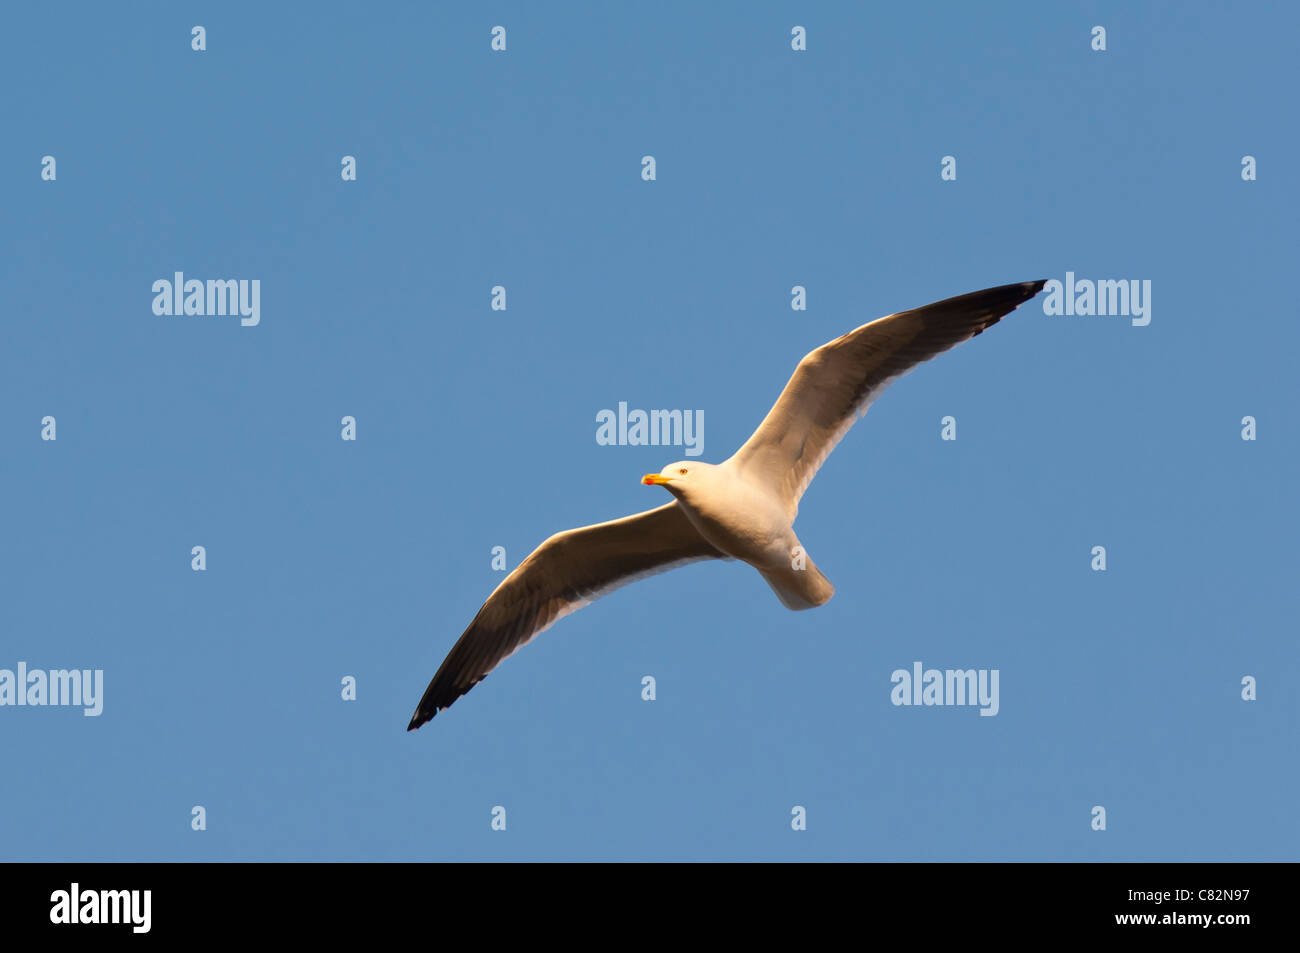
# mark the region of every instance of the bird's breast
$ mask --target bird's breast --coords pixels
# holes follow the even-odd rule
[[[694,526],[712,545],[729,556],[758,566],[788,563],[790,542],[794,538],[792,529],[777,505],[772,501],[738,483],[733,490],[715,500],[701,502],[679,499],[679,503]]]

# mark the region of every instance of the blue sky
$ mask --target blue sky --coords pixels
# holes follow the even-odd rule
[[[103,669],[103,715],[67,708],[0,707],[0,857],[25,860],[748,860],[1295,860],[1297,848],[1296,450],[1295,125],[1281,108],[1296,90],[1294,7],[1176,4],[546,4],[409,4],[300,12],[249,4],[13,9],[0,43],[6,105],[2,271],[0,667]],[[562,621],[418,733],[403,730],[429,678],[492,588],[491,548],[503,545],[511,569],[550,533],[666,502],[637,478],[683,456],[680,448],[597,445],[595,415],[608,407],[702,409],[705,461],[721,462],[751,433],[805,352],[870,319],[970,290],[1064,275],[1152,281],[1152,319],[1044,316],[1040,299],[893,385],[839,446],[804,498],[796,530],[838,593],[824,608],[791,614],[743,564],[700,564],[634,585]],[[261,321],[154,315],[152,283],[174,274],[261,281]],[[924,666],[999,670],[1000,711],[891,705],[892,671]],[[807,52],[789,49],[793,25],[807,27]],[[494,25],[507,27],[507,51],[488,49]],[[940,181],[941,156],[956,157],[957,180]],[[357,157],[357,181],[341,181],[342,156]],[[1242,156],[1256,156],[1258,181],[1241,180]],[[790,309],[792,286],[807,287],[807,311]],[[207,51],[190,50],[193,25],[207,28]],[[957,441],[939,439],[943,416],[957,418]],[[356,417],[357,440],[339,439],[343,415]],[[641,156],[655,156],[657,180],[641,180]],[[1095,545],[1107,547],[1107,571],[1090,570]],[[489,308],[494,285],[507,288],[507,310]],[[656,677],[657,700],[641,700],[642,676]],[[1106,807],[1107,830],[1091,830],[1093,805]]]

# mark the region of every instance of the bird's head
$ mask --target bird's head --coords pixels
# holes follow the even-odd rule
[[[681,461],[667,465],[659,474],[647,474],[641,479],[644,485],[661,485],[675,496],[682,496],[709,482],[715,466],[697,461]]]

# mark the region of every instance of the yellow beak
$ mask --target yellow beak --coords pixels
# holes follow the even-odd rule
[[[670,482],[672,478],[664,477],[658,474],[651,473],[644,476],[641,482],[645,485],[663,485]]]

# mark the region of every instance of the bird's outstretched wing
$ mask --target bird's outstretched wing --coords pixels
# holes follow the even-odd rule
[[[1041,290],[1046,281],[1033,281],[977,291],[880,318],[823,345],[804,357],[765,420],[733,457],[736,464],[779,492],[793,520],[801,496],[831,451],[874,400],[892,381],[921,363],[985,330]]]
[[[548,538],[494,590],[441,665],[428,686],[408,726],[409,731],[420,727],[471,689],[505,659],[562,618],[614,590],[642,578],[695,561],[726,557],[699,534],[675,501],[657,508],[616,520],[566,531]]]

